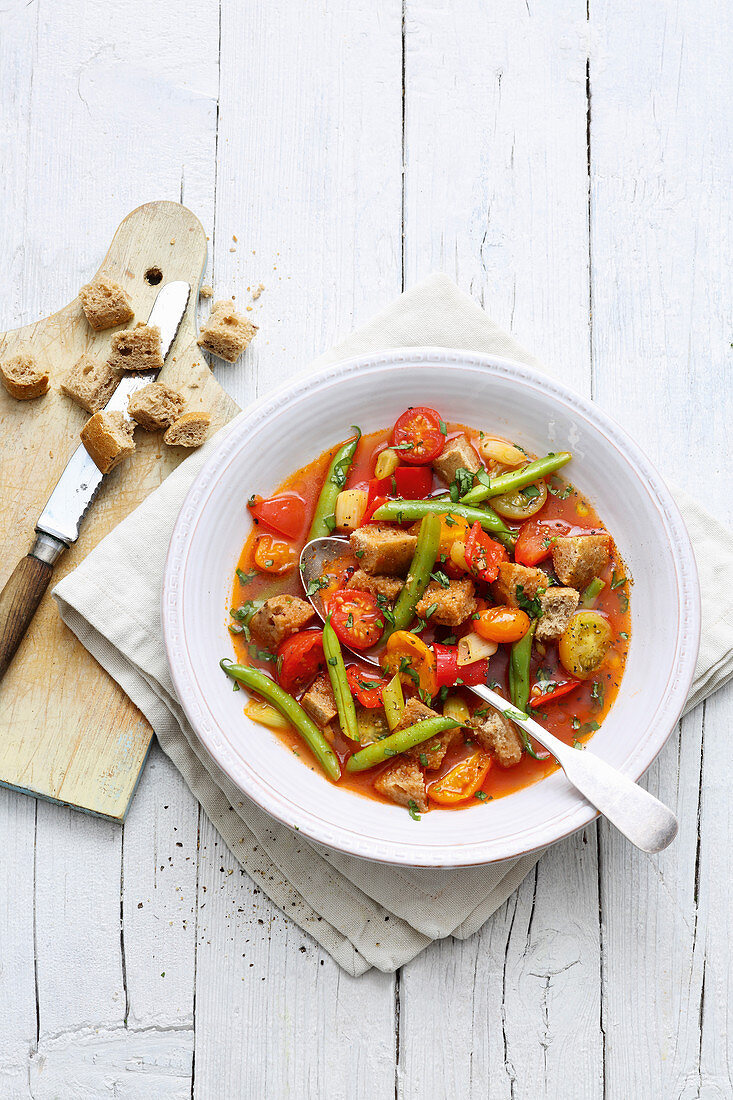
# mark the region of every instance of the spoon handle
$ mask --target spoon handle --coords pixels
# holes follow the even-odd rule
[[[552,754],[563,769],[567,778],[585,798],[637,847],[646,852],[653,853],[663,850],[674,840],[678,830],[678,822],[672,811],[652,795],[597,756],[585,750],[578,750],[566,744],[551,734],[530,717],[521,713],[493,690],[482,686],[469,689],[499,710],[509,719],[529,733]]]

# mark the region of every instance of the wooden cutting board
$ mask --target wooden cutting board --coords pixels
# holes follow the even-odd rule
[[[57,561],[52,582],[0,687],[0,784],[118,821],[123,821],[150,746],[153,731],[144,717],[62,623],[49,590],[74,567],[185,458],[186,452],[163,446],[161,434],[137,431],[135,456],[107,476],[83,524],[79,541]],[[35,522],[74,448],[88,414],[59,392],[60,379],[83,351],[106,357],[114,328],[95,335],[76,300],[52,316],[0,336],[0,359],[28,349],[49,372],[51,388],[46,396],[29,402],[16,401],[0,386],[0,588],[33,543]],[[160,377],[185,395],[188,408],[204,408],[212,414],[212,433],[239,410],[214,379],[196,343],[196,303],[207,254],[206,236],[198,219],[181,204],[163,201],[146,204],[131,212],[120,225],[99,270],[121,284],[130,295],[137,320],[146,320],[161,286],[172,280],[186,280],[192,287],[187,310]]]

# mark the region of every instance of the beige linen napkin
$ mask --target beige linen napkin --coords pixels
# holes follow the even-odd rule
[[[536,862],[538,854],[490,866],[449,871],[386,867],[345,856],[314,844],[274,821],[239,792],[200,747],[175,695],[164,654],[159,617],[163,565],[173,524],[188,489],[218,438],[190,457],[59,585],[54,592],[63,619],[148,718],[164,750],[178,768],[241,865],[280,908],[306,930],[351,974],[358,975],[373,966],[388,972],[401,966],[437,937],[469,937],[505,901]],[[543,369],[445,276],[435,274],[402,296],[388,309],[312,365],[317,368],[348,357],[392,347],[421,346],[455,347],[509,357]],[[690,498],[676,494],[696,551],[703,597],[703,639],[688,709],[733,676],[733,595],[721,579],[733,570],[733,538]]]

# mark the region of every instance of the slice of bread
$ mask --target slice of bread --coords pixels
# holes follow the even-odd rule
[[[28,354],[20,354],[0,363],[0,379],[8,393],[13,397],[19,400],[29,400],[44,395],[49,389],[49,377],[48,373],[39,368],[34,358]]]
[[[133,437],[134,425],[119,411],[101,411],[95,413],[89,420],[79,435],[87,451],[103,474],[106,474],[134,452],[135,446]]]
[[[235,362],[246,348],[258,331],[258,327],[249,321],[234,309],[232,300],[221,300],[214,303],[209,318],[201,332],[197,344],[226,361]]]
[[[105,406],[119,383],[119,375],[112,371],[107,363],[95,359],[85,352],[71,368],[61,383],[61,391],[90,413],[95,413]]]
[[[178,392],[159,382],[153,382],[145,386],[130,396],[128,406],[129,415],[145,430],[152,431],[168,428],[182,413],[186,402]]]
[[[134,316],[131,301],[125,290],[117,283],[104,276],[99,276],[90,283],[83,286],[78,293],[82,307],[90,326],[96,331],[104,330],[116,325],[130,322]]]
[[[204,441],[210,425],[211,417],[207,412],[187,412],[180,417],[166,430],[163,439],[168,446],[177,446],[192,448],[200,446]]]
[[[113,335],[110,355],[108,361],[110,368],[116,372],[133,371],[159,371],[163,366],[160,329],[156,326],[150,326],[140,322],[132,329],[123,330]]]

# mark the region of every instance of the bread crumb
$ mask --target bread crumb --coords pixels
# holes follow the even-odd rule
[[[105,406],[111,397],[120,381],[119,375],[113,371],[107,362],[97,360],[88,353],[83,353],[67,373],[61,384],[61,391],[89,413],[94,414]]]
[[[258,328],[241,314],[236,312],[231,301],[221,300],[214,303],[211,314],[199,337],[198,344],[226,361],[235,362],[255,336]]]
[[[171,246],[175,245],[176,241],[176,238],[171,238],[170,243]]]
[[[87,451],[101,472],[107,474],[135,451],[133,423],[127,419],[121,411],[99,411],[92,416],[82,430],[80,437]]]
[[[38,366],[34,357],[27,353],[22,353],[0,363],[0,379],[8,393],[17,400],[30,400],[42,396],[49,390],[49,374]]]
[[[200,287],[199,294],[201,298],[208,299],[213,298],[213,289],[209,284],[205,284]]]
[[[231,246],[229,250],[231,254],[232,253],[236,252],[236,248],[232,247]]]
[[[252,293],[252,297],[254,301],[258,300],[265,288],[261,282],[256,289]]]
[[[238,240],[237,236],[233,234],[232,236],[232,240],[236,243],[238,242]]]
[[[79,299],[88,322],[94,331],[101,331],[120,324],[130,323],[134,316],[131,301],[127,293],[119,284],[104,276],[98,276],[91,282],[82,286],[79,292]]]

